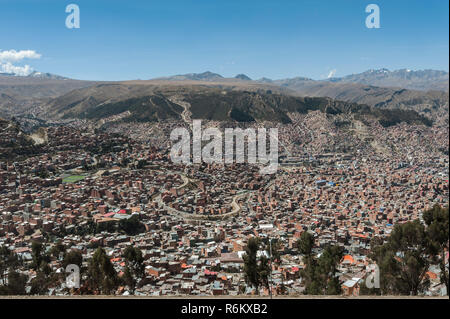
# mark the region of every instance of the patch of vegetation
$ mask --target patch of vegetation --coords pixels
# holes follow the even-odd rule
[[[86,176],[78,175],[72,175],[67,177],[66,177],[61,181],[64,183],[75,183],[82,180],[86,178]]]
[[[240,109],[233,108],[230,113],[230,117],[238,122],[254,122],[255,120],[253,117],[239,110]]]
[[[180,106],[171,102],[167,99],[158,95],[151,95],[153,96],[148,96],[133,98],[114,103],[105,104],[89,110],[85,113],[84,117],[88,119],[101,119],[122,113],[127,111],[131,111],[131,115],[125,118],[124,121],[130,121],[153,122],[170,118],[179,118],[183,108]]]

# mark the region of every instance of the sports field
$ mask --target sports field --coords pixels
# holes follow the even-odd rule
[[[62,183],[74,183],[84,179],[87,176],[77,175],[70,175],[72,176],[68,176],[64,178],[63,179]]]

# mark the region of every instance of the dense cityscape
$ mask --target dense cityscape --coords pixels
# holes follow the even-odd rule
[[[86,123],[48,127],[30,154],[19,154],[16,160],[7,159],[0,164],[0,237],[0,243],[17,259],[13,270],[26,278],[21,293],[58,295],[71,294],[128,294],[157,296],[194,295],[301,295],[308,292],[307,271],[308,258],[298,244],[307,237],[311,240],[311,253],[320,256],[327,247],[335,246],[340,248],[334,276],[338,280],[336,294],[359,296],[365,280],[370,274],[369,265],[374,263],[371,247],[376,239],[386,240],[397,224],[423,219],[423,213],[436,205],[448,207],[448,156],[441,151],[448,148],[448,130],[445,126],[429,128],[423,126],[399,125],[385,129],[376,125],[353,143],[348,143],[348,131],[325,129],[326,119],[322,113],[316,112],[297,119],[295,125],[280,126],[280,167],[275,175],[260,175],[256,165],[239,164],[227,165],[207,164],[183,166],[173,164],[163,139],[156,141],[153,132],[133,124],[127,126],[126,135],[118,134],[116,126],[100,132]],[[256,251],[259,258],[265,258],[270,273],[255,284],[247,279],[247,255],[251,238],[260,240]],[[440,296],[445,290],[438,261],[427,266],[424,278],[431,282],[421,293]],[[101,279],[93,283],[91,262],[96,258],[104,258],[112,266],[104,276],[113,278],[108,285]],[[75,260],[82,270],[80,289],[66,287],[65,267]],[[17,125],[3,121],[1,143],[4,151],[18,135]],[[152,123],[152,128],[164,132],[181,123]],[[367,136],[376,136],[376,140],[386,148],[395,145],[389,152],[379,150]],[[292,139],[307,141],[286,151],[281,145],[293,145]],[[352,149],[344,153],[336,150],[344,147]],[[2,278],[9,272],[4,263]],[[129,257],[130,249],[139,262]],[[448,249],[444,257],[448,266]]]
[[[346,316],[380,312],[380,316],[406,317],[405,310],[426,309],[436,312],[436,305],[449,302],[449,1],[365,0],[276,1],[266,0],[188,1],[16,0],[2,2],[0,13],[0,308],[25,318],[41,314],[92,316],[89,305],[105,316],[129,315],[142,305],[146,316],[186,318],[278,318],[292,307],[295,318],[309,311]],[[53,308],[59,298],[62,312]]]

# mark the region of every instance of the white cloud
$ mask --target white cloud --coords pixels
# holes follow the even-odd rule
[[[21,61],[25,59],[40,59],[42,55],[33,50],[22,50],[18,51],[14,50],[0,50],[0,72],[5,73],[12,73],[21,76],[25,76],[30,74],[34,70],[28,65],[24,65],[22,66],[13,64]]]
[[[33,69],[28,65],[20,66],[16,66],[9,62],[5,63],[0,63],[0,73],[9,73],[14,74],[20,76],[26,76],[33,72]]]
[[[330,70],[329,74],[327,76],[328,79],[333,77],[337,71],[336,69],[331,69],[333,70]]]
[[[14,50],[8,50],[4,51],[0,51],[0,62],[18,62],[24,59],[38,59],[42,56],[39,54],[35,51],[33,50],[22,50],[18,51]]]

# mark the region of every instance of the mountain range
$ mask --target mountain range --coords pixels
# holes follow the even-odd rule
[[[12,76],[24,78],[33,78],[48,79],[63,80],[70,79],[65,77],[49,73],[44,73],[36,71],[34,71],[29,74],[25,76],[20,75],[13,73],[0,73],[0,76],[7,76],[12,77]]]
[[[449,73],[444,71],[430,70],[421,70],[415,71],[407,69],[402,69],[393,71],[383,68],[384,69],[373,70],[373,69],[362,73],[349,75],[339,78],[331,78],[327,81],[336,82],[357,83],[367,85],[385,87],[396,87],[417,90],[437,90],[448,91],[449,81]]]
[[[283,122],[287,121],[287,113],[307,109],[317,109],[330,114],[347,110],[358,113],[368,113],[366,105],[380,120],[382,116],[375,109],[406,110],[406,118],[424,122],[421,118],[411,115],[410,110],[432,119],[448,112],[448,72],[428,70],[420,71],[379,69],[339,78],[332,78],[325,80],[313,80],[305,77],[277,80],[265,78],[254,80],[242,73],[230,79],[213,72],[193,73],[172,76],[143,81],[103,82],[73,80],[52,74],[35,72],[26,77],[0,75],[0,116],[30,115],[57,118],[88,118],[97,119],[127,111],[131,112],[130,119],[149,120],[162,120],[166,118],[178,118],[182,112],[181,105],[170,101],[175,95],[191,105],[193,115],[215,120],[263,120],[274,119]],[[410,90],[411,85],[422,90]],[[210,110],[206,109],[209,102]],[[356,108],[351,105],[361,105]],[[335,105],[339,105],[336,112]]]
[[[421,90],[425,91],[430,90],[448,91],[449,81],[449,73],[444,71],[432,70],[423,70],[413,71],[408,69],[404,69],[392,71],[384,68],[383,69],[369,70],[362,73],[349,75],[342,77],[335,77],[323,80],[315,80],[305,77],[298,77],[287,79],[283,79],[273,80],[265,77],[255,81],[265,83],[271,83],[288,86],[290,83],[300,81],[322,83],[353,83],[380,87],[403,88],[413,90]],[[181,81],[185,80],[204,81],[214,81],[233,80],[237,79],[247,81],[253,80],[245,74],[239,74],[232,78],[226,78],[219,74],[208,71],[201,73],[194,73],[158,78],[158,80]]]
[[[376,120],[383,126],[387,127],[401,122],[430,125],[432,121],[412,110],[376,108],[365,105],[347,102],[324,97],[300,97],[291,95],[276,93],[270,90],[265,91],[260,89],[250,91],[249,87],[242,86],[238,88],[234,85],[210,85],[192,86],[168,84],[152,81],[133,84],[127,83],[102,84],[87,88],[75,90],[50,101],[44,108],[43,116],[55,119],[82,119],[93,120],[97,122],[115,117],[124,122],[158,122],[170,120],[185,121],[184,112],[188,110],[192,119],[202,119],[216,121],[252,122],[271,121],[286,123],[292,123],[289,114],[305,114],[311,111],[318,111],[333,116],[343,116],[361,120]]]

